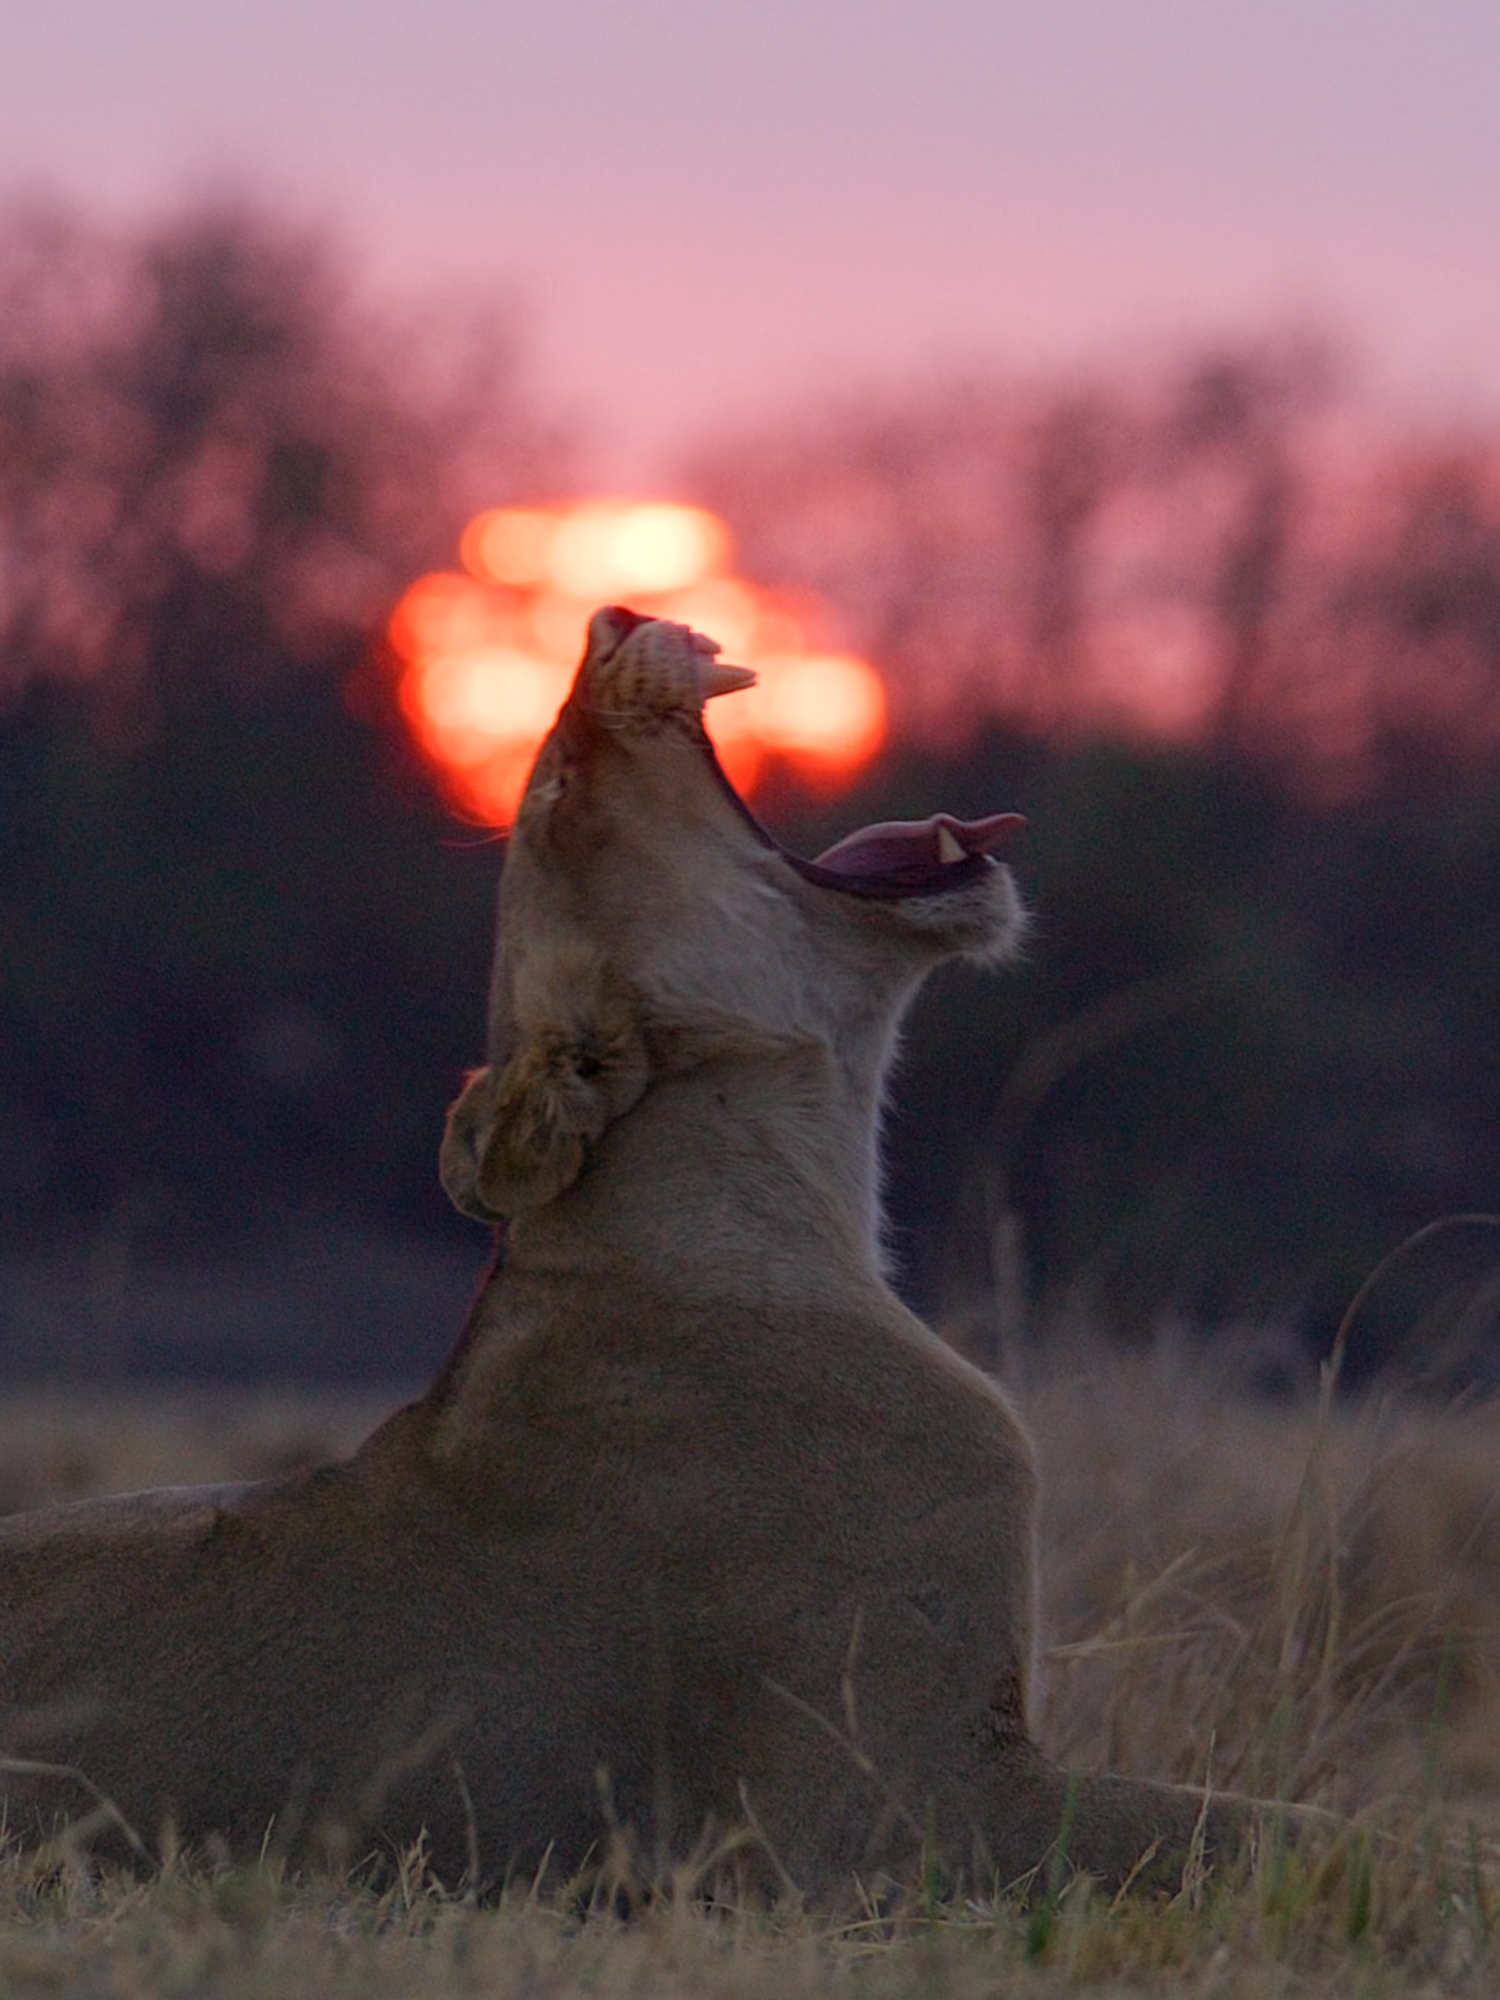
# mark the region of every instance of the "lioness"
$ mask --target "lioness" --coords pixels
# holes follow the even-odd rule
[[[1061,1839],[1075,1862],[1118,1881],[1153,1847],[1177,1854],[1227,1826],[1193,1794],[1107,1778],[1067,1778],[1029,1737],[1035,1472],[1026,1436],[1002,1393],[905,1311],[881,1275],[877,1135],[881,1090],[900,1016],[924,975],[953,955],[999,963],[1015,953],[1023,918],[1002,850],[1016,817],[870,827],[808,864],[779,849],[728,785],[702,727],[703,702],[751,679],[687,629],[613,608],[596,616],[575,686],[539,756],[508,848],[492,994],[488,1057],[451,1111],[440,1160],[445,1186],[466,1213],[505,1225],[500,1251],[454,1357],[426,1396],[390,1419],[349,1462],[290,1479],[85,1503],[0,1524],[0,1735],[9,1824],[40,1831],[68,1814],[137,1831],[338,1858],[426,1833],[438,1872],[577,1871],[619,1835],[653,1867],[724,1838],[767,1883],[817,1891],[930,1858],[1008,1880],[1036,1866]]]

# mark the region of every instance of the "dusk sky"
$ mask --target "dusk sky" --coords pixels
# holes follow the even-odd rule
[[[1500,414],[1500,0],[757,0],[528,0],[48,0],[14,1],[0,19],[0,189],[61,190],[105,217],[156,211],[207,185],[236,183],[338,233],[383,288],[511,290],[527,305],[537,378],[600,433],[605,475],[643,483],[694,435],[834,386],[901,379],[928,365],[985,360],[1023,369],[1171,343],[1187,333],[1326,322],[1353,343],[1376,394],[1428,412]]]

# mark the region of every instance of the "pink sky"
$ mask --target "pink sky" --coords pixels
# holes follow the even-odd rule
[[[537,376],[598,430],[604,476],[643,483],[696,433],[832,385],[889,380],[945,360],[1031,367],[1209,331],[1323,318],[1353,341],[1379,393],[1431,413],[1500,412],[1500,4],[1495,0],[754,0],[155,0],[36,0],[0,17],[0,189],[57,188],[110,215],[157,208],[207,181],[232,179],[338,231],[380,283],[516,289],[528,304]]]

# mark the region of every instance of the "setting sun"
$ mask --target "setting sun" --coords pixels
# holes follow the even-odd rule
[[[492,509],[474,518],[460,540],[463,571],[431,573],[411,584],[391,615],[387,637],[401,664],[399,703],[415,738],[436,768],[454,809],[483,824],[506,826],[515,812],[533,756],[569,689],[591,611],[609,600],[693,626],[720,642],[726,660],[756,669],[757,685],[708,713],[716,748],[733,782],[751,789],[766,763],[779,760],[811,783],[840,784],[877,754],[886,733],[886,691],[871,665],[854,655],[821,650],[811,639],[806,611],[732,573],[730,536],[722,521],[705,510],[675,503],[592,500],[566,506]]]

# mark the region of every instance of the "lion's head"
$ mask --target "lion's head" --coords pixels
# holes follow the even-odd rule
[[[969,823],[950,816],[865,827],[809,862],[785,850],[759,822],[726,778],[702,724],[704,702],[752,684],[752,672],[718,662],[715,644],[682,626],[611,607],[595,615],[574,686],[538,756],[508,845],[491,997],[488,1067],[476,1073],[450,1116],[442,1163],[445,1186],[464,1212],[491,1220],[550,1203],[579,1176],[592,1144],[639,1100],[653,1079],[729,1049],[813,1041],[826,1048],[846,1106],[872,1126],[897,1021],[916,985],[938,962],[956,955],[995,964],[1016,954],[1025,920],[1009,869],[997,858],[1023,822],[1007,812]]]

